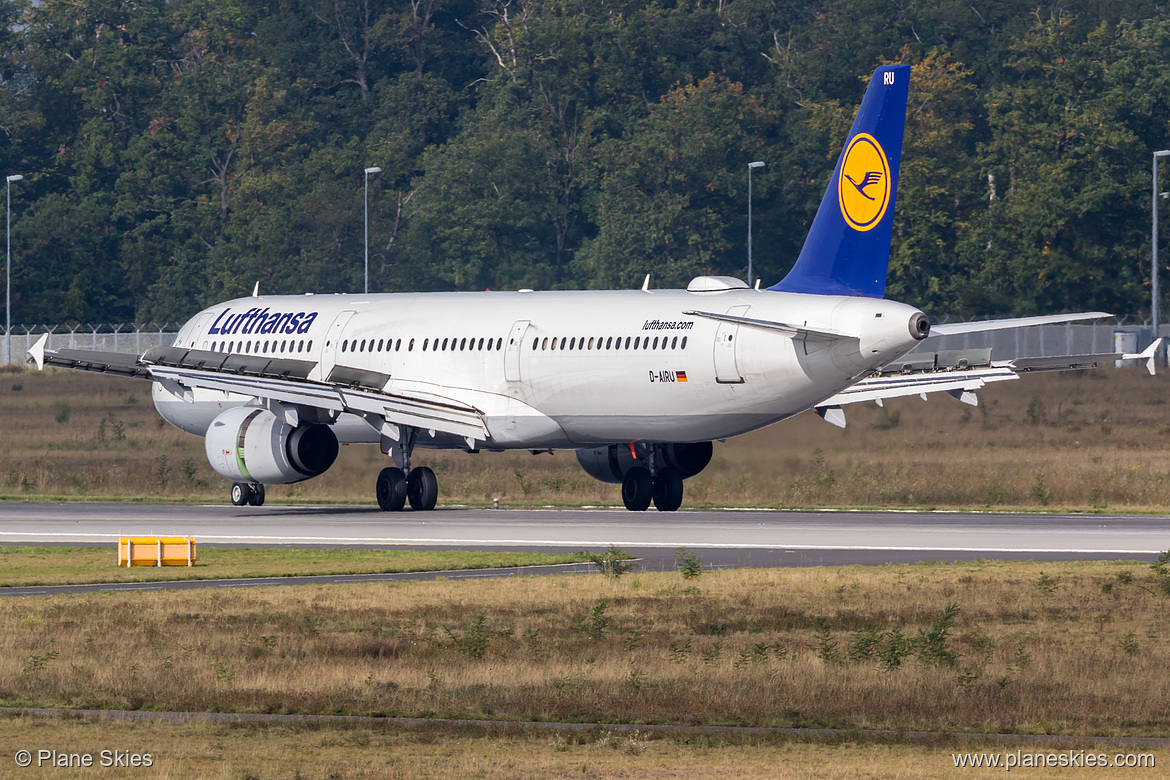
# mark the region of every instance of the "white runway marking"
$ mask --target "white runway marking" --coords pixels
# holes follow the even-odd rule
[[[769,544],[690,542],[683,545],[654,543],[643,540],[489,539],[441,537],[370,537],[221,535],[199,534],[197,540],[204,542],[277,544],[285,543],[391,545],[400,546],[441,545],[479,546],[590,547],[600,544],[610,544],[623,547],[682,546],[704,549],[727,549],[865,551],[938,552],[1022,554],[1055,553],[1066,554],[1160,554],[1164,549],[1135,549],[1040,547],[879,546],[816,544]],[[43,532],[37,535],[43,537],[61,537],[116,541],[120,534],[111,534]],[[0,532],[0,536],[27,538],[30,534],[18,532]],[[164,533],[158,535],[189,535]]]

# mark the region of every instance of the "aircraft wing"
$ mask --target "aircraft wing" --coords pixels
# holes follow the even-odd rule
[[[873,375],[832,396],[816,406],[815,412],[824,419],[840,427],[845,427],[845,415],[841,407],[849,404],[872,401],[881,405],[884,399],[919,395],[925,399],[928,393],[944,392],[965,403],[977,406],[978,400],[975,392],[990,383],[1018,379],[1023,374],[1036,372],[1093,369],[1101,363],[1118,360],[1143,360],[1148,371],[1154,373],[1154,359],[1162,340],[1158,339],[1141,353],[1111,353],[990,361],[991,349],[942,352],[907,356],[901,361],[884,367]]]
[[[44,365],[155,380],[175,395],[191,403],[195,387],[283,403],[288,407],[305,406],[333,413],[348,412],[361,417],[375,429],[392,440],[399,440],[399,425],[461,436],[472,443],[487,440],[487,429],[482,410],[456,399],[430,395],[415,395],[384,391],[390,376],[376,372],[337,366],[324,382],[306,378],[317,364],[310,361],[221,353],[173,347],[153,347],[140,357],[128,354],[74,350],[51,351],[45,348],[46,337],[42,337],[28,353],[40,369]]]

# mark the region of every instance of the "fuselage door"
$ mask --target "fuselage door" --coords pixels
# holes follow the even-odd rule
[[[205,332],[207,321],[211,316],[212,312],[207,312],[198,316],[189,327],[184,326],[181,330],[172,346],[183,346],[206,350],[210,347]]]
[[[355,313],[353,310],[346,310],[338,314],[330,326],[323,344],[319,366],[319,379],[323,381],[327,380],[336,363],[336,357],[339,350],[344,329]]]
[[[717,382],[723,384],[736,384],[745,382],[737,364],[738,339],[740,326],[736,323],[720,321],[716,335],[714,349],[714,360]],[[730,308],[726,313],[731,316],[744,317],[751,306],[745,305],[738,305]]]
[[[505,353],[505,377],[508,382],[520,382],[522,378],[520,359],[524,341],[530,326],[530,320],[520,320],[513,325],[509,335]]]

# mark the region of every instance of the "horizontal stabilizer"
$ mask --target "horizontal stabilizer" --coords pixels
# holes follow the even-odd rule
[[[954,335],[1048,324],[1055,324],[1085,320],[1110,318],[1115,315],[1103,312],[1078,313],[1034,316],[1029,317],[942,324],[931,325],[930,336]]]
[[[702,317],[725,322],[735,323],[740,325],[782,332],[794,338],[829,341],[844,339],[855,339],[859,337],[825,329],[819,329],[792,325],[784,323],[731,315],[690,310],[681,312],[685,315]]]

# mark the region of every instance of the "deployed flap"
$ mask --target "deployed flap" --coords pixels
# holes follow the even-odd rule
[[[378,415],[395,424],[424,429],[430,429],[482,441],[488,438],[484,417],[481,411],[473,407],[451,403],[440,403],[397,395],[349,390],[339,390],[345,411]]]
[[[173,382],[181,387],[210,389],[277,402],[321,409],[335,413],[346,412],[358,415],[370,421],[370,415],[380,416],[388,423],[426,429],[481,440],[488,439],[483,413],[474,407],[449,399],[416,398],[359,387],[346,387],[314,381],[264,376],[249,376],[219,371],[199,370],[154,366],[150,370],[155,379]]]
[[[979,367],[981,368],[935,371],[910,374],[895,374],[876,376],[863,380],[818,404],[818,407],[829,407],[937,392],[958,393],[975,392],[988,383],[1018,379],[1020,375],[1008,367]]]
[[[150,369],[152,377],[159,380],[168,379],[182,387],[218,390],[223,392],[313,407],[335,412],[345,411],[333,386],[318,383],[273,377],[251,376],[212,371],[155,366]]]

